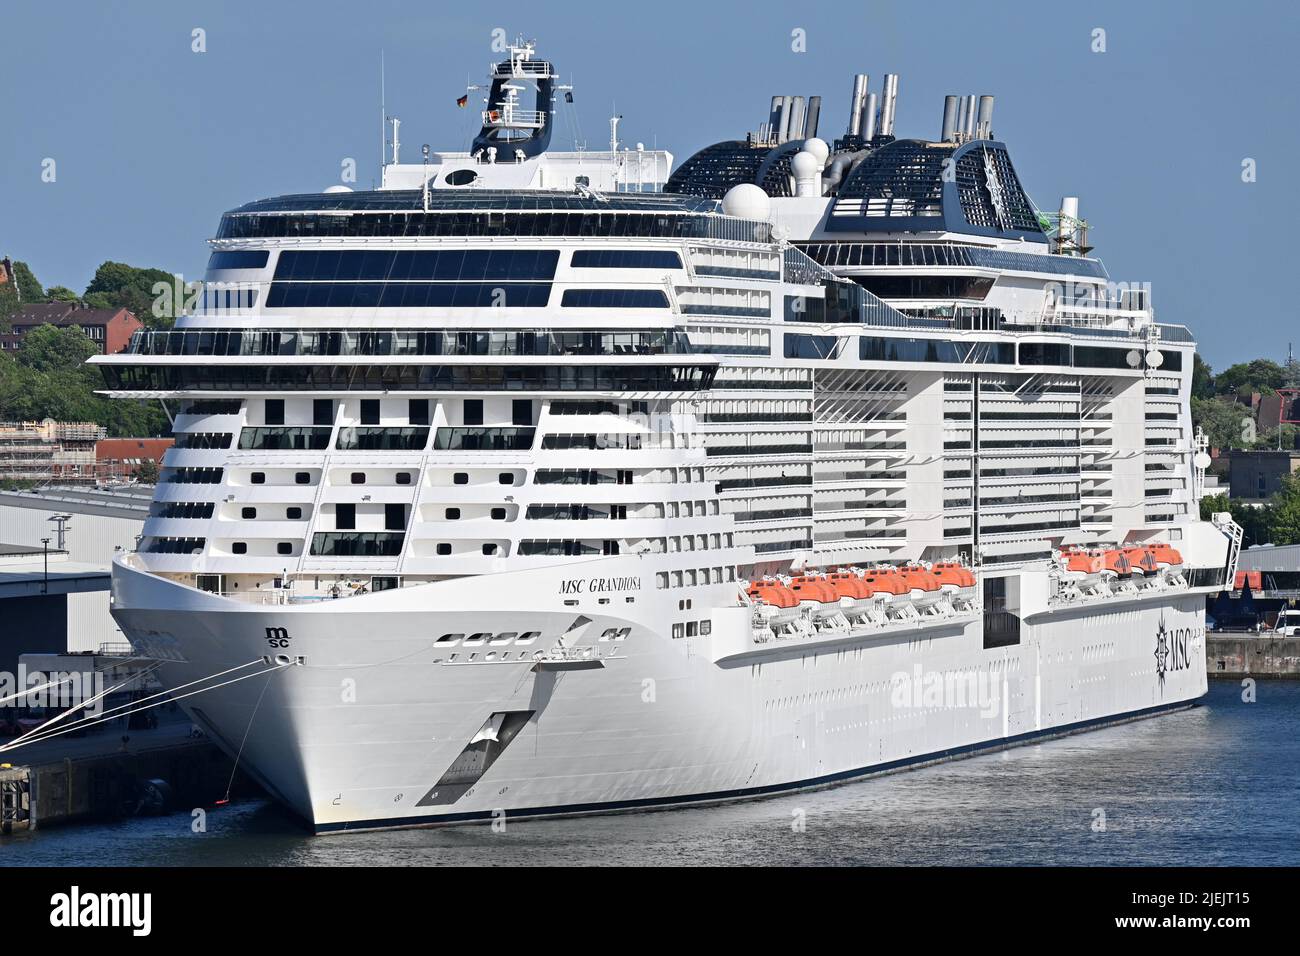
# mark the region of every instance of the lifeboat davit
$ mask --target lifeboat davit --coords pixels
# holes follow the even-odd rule
[[[835,588],[825,576],[817,574],[804,574],[790,578],[787,587],[793,592],[800,604],[808,606],[815,617],[823,617],[840,613],[839,596]]]

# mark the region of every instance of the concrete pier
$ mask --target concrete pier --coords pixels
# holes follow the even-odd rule
[[[225,796],[233,762],[207,738],[189,736],[189,724],[171,723],[149,732],[131,732],[125,744],[119,735],[102,734],[87,738],[62,739],[34,745],[29,755],[24,748],[0,755],[0,834],[80,822],[112,820],[142,814],[155,814],[209,805]]]
[[[1300,678],[1300,637],[1280,637],[1265,633],[1220,633],[1207,634],[1207,670],[1209,678],[1239,679],[1243,677]]]

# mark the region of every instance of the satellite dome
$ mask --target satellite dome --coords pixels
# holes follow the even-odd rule
[[[811,179],[821,171],[823,163],[814,153],[805,150],[796,154],[791,161],[791,169],[796,180]]]
[[[339,193],[348,193],[353,192],[352,188],[345,185],[331,185],[324,190],[324,193],[328,194]]]
[[[771,210],[770,198],[760,187],[751,183],[743,183],[733,186],[722,198],[722,208],[725,215],[739,218],[757,220],[769,220]]]
[[[803,150],[812,154],[817,158],[820,164],[824,165],[829,156],[830,152],[828,144],[820,138],[816,137],[811,137],[804,141],[803,146]]]

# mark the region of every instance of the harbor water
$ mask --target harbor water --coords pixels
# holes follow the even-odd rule
[[[270,802],[251,800],[206,810],[205,831],[195,832],[190,811],[111,824],[35,831],[0,839],[0,865],[90,866],[289,865],[806,865],[1300,865],[1300,681],[1260,681],[1250,689],[1235,681],[1214,681],[1198,707],[1181,712],[986,755],[806,793],[706,807],[537,822],[509,821],[496,831],[487,823],[456,827],[312,837],[293,817]]]

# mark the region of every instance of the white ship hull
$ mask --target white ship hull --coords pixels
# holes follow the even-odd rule
[[[255,779],[319,832],[602,811],[756,796],[839,781],[1187,705],[1206,692],[1202,594],[1183,590],[1036,615],[1013,646],[984,649],[979,615],[754,646],[722,613],[711,636],[673,640],[655,626],[665,615],[653,591],[614,615],[600,613],[595,598],[567,608],[556,595],[574,566],[434,584],[333,602],[271,607],[219,598],[117,564],[114,614],[134,643],[156,656],[185,658],[164,665],[164,680],[173,687],[253,662],[224,679],[270,671],[187,699],[181,703]],[[517,732],[472,785],[438,784],[470,741],[501,713],[519,714]],[[533,647],[460,649],[456,660],[435,642],[442,632],[518,632],[532,628],[543,634]],[[611,558],[581,564],[588,579],[636,576],[637,558]],[[550,649],[581,613],[592,623],[569,632],[570,659],[556,662]],[[596,637],[612,627],[631,627],[625,640],[602,642]]]

